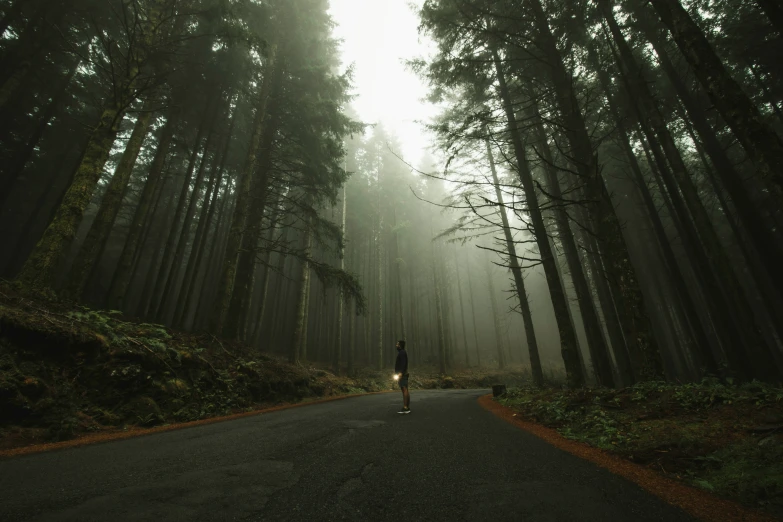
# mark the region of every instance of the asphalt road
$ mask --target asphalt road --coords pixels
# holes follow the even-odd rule
[[[397,393],[358,397],[115,442],[0,460],[0,521],[213,521],[254,520],[471,521],[674,521],[691,520],[686,514],[643,491],[638,486],[562,451],[501,420],[480,407],[475,399],[488,392],[479,390],[413,391],[410,415],[397,415],[401,400]]]

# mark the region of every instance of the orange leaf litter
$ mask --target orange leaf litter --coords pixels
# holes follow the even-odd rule
[[[134,426],[122,431],[111,431],[84,435],[72,440],[19,447],[0,451],[0,458],[5,458],[89,445],[131,438],[146,435],[170,431],[221,422],[278,411],[361,396],[389,393],[393,390],[386,391],[341,395],[292,404],[283,404],[276,406],[248,412],[243,412],[225,416],[215,417],[183,423],[178,423],[150,428],[143,428]]]
[[[492,395],[488,394],[478,399],[480,405],[502,419],[536,436],[559,449],[595,464],[638,485],[648,492],[681,509],[692,516],[702,521],[747,522],[772,522],[777,520],[770,515],[744,507],[736,503],[726,500],[660,475],[656,472],[586,444],[565,438],[555,430],[538,424],[520,419],[512,409],[499,404],[493,400]]]

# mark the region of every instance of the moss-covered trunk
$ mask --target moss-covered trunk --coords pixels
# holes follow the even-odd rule
[[[58,276],[62,260],[73,239],[99,180],[117,134],[124,110],[122,105],[112,100],[103,110],[97,125],[92,130],[90,139],[75,174],[74,178],[48,227],[23,266],[18,278],[28,284],[38,287],[54,287]]]

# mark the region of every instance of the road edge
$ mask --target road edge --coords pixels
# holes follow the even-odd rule
[[[588,461],[636,484],[646,491],[702,521],[747,522],[773,522],[777,519],[767,514],[715,496],[661,475],[656,472],[584,443],[565,438],[555,430],[536,423],[520,419],[513,410],[494,401],[491,393],[477,398],[480,406],[509,423],[537,437],[561,450]]]
[[[294,403],[286,403],[266,408],[216,417],[212,417],[183,423],[175,423],[149,428],[142,428],[134,426],[122,431],[89,434],[73,439],[65,441],[24,446],[0,451],[0,459],[4,460],[15,457],[46,452],[110,442],[165,432],[172,431],[221,422],[268,413],[345,399],[380,394],[392,393],[396,390],[383,390],[385,391],[338,395]]]

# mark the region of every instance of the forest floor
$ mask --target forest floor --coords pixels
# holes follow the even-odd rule
[[[0,451],[80,438],[94,440],[124,432],[252,412],[282,405],[329,397],[396,389],[390,370],[378,371],[361,368],[352,379],[308,363],[293,366],[282,357],[266,354],[241,343],[224,341],[206,333],[185,333],[121,316],[119,312],[94,310],[44,294],[31,292],[14,283],[0,281]],[[440,376],[434,368],[416,368],[411,377],[411,388],[487,388],[496,383],[522,384],[528,379],[524,369],[491,370],[467,369]]]
[[[709,378],[699,383],[683,384],[648,382],[619,390],[599,389],[568,390],[526,387],[512,388],[498,402],[515,410],[520,417],[554,429],[567,438],[577,440],[717,495],[783,518],[783,388],[756,382],[737,385]]]

